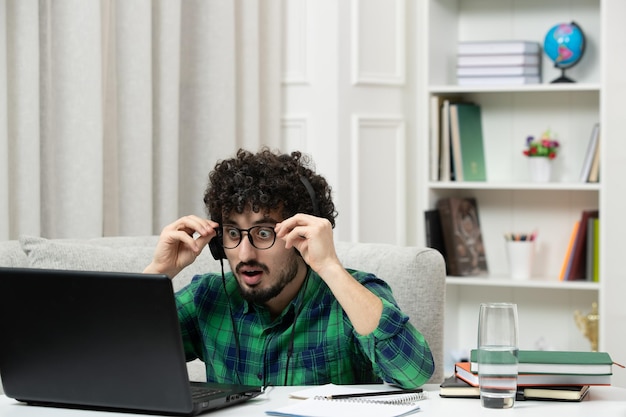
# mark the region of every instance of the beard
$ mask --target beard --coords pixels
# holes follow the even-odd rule
[[[253,287],[243,287],[238,278],[237,281],[240,292],[243,298],[249,302],[259,304],[263,304],[280,294],[285,287],[296,278],[298,270],[298,256],[292,255],[285,261],[284,266],[276,273],[274,282],[268,287],[261,288]],[[241,266],[249,266],[259,268],[269,277],[270,270],[266,265],[255,261],[245,263],[239,263],[234,271],[238,271]]]

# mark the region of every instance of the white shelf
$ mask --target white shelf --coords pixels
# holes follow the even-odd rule
[[[471,286],[501,287],[512,288],[530,288],[543,289],[566,290],[599,291],[599,283],[583,281],[560,281],[552,279],[532,278],[528,280],[515,280],[502,276],[497,277],[447,277],[446,282],[448,285]]]
[[[449,181],[447,182],[429,182],[426,186],[430,189],[435,190],[439,189],[444,190],[520,190],[543,191],[600,191],[600,183],[564,183],[560,182],[544,183],[522,182],[459,182]]]
[[[550,92],[554,93],[563,92],[599,92],[601,88],[599,83],[567,83],[565,84],[552,84],[514,85],[509,86],[495,85],[473,86],[445,85],[437,85],[428,87],[431,94],[481,93],[525,93]]]

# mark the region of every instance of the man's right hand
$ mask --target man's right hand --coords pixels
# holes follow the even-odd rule
[[[216,229],[220,225],[211,220],[201,218],[193,215],[189,215],[181,218],[167,226],[162,231],[157,244],[152,262],[144,269],[144,273],[148,273],[165,274],[172,278],[178,274],[184,268],[194,262],[211,239],[216,236]]]

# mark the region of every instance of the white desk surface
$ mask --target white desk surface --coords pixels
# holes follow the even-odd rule
[[[439,398],[437,385],[428,385],[424,388],[429,392],[429,399],[420,401],[421,411],[414,415],[423,417],[434,416],[463,416],[467,417],[480,416],[510,416],[557,417],[561,416],[578,417],[600,416],[605,417],[626,417],[626,389],[617,387],[593,386],[585,400],[581,402],[531,401],[517,401],[513,409],[507,410],[482,409],[479,399]],[[304,387],[273,387],[260,396],[243,404],[204,414],[201,416],[214,417],[235,416],[239,417],[254,416],[266,416],[265,412],[298,400],[289,398],[289,393],[305,388]],[[2,395],[0,395],[0,417],[7,417],[79,417],[130,416],[134,414],[29,406]],[[373,389],[384,389],[389,387],[378,385],[376,386],[358,386]]]

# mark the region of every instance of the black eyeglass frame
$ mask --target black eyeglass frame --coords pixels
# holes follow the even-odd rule
[[[276,239],[276,234],[272,226],[267,226],[257,225],[247,229],[243,229],[233,226],[223,226],[217,230],[224,249],[234,249],[238,247],[241,243],[243,239],[243,233],[246,233],[249,241],[254,248],[260,250],[264,250],[269,249],[274,246]],[[253,233],[250,232],[256,229],[264,229],[270,232],[272,237],[271,244],[266,247],[260,247],[254,242]],[[228,246],[225,242],[225,234],[224,229],[237,230],[239,234],[239,238],[237,243],[233,246]]]

